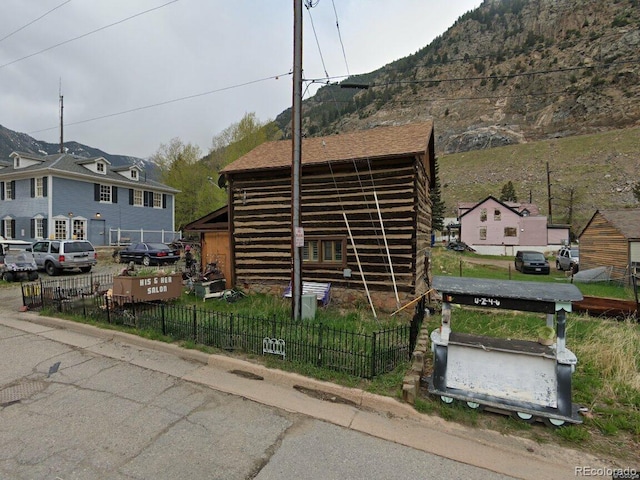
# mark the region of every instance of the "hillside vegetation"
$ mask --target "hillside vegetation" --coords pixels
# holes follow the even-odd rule
[[[573,233],[579,234],[596,210],[638,207],[638,203],[632,192],[633,186],[640,181],[640,127],[555,139],[441,156],[438,161],[442,188],[442,197],[446,206],[445,217],[456,217],[456,203],[462,201],[479,201],[490,195],[499,198],[503,186],[509,181],[513,183],[519,201],[537,203],[542,214],[548,214],[547,161],[550,169],[552,222],[571,224]]]

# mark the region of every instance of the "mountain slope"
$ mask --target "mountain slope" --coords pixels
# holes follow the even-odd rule
[[[305,134],[312,136],[429,119],[434,119],[437,138],[436,147],[438,152],[450,153],[595,132],[637,125],[640,120],[640,16],[640,0],[487,0],[477,9],[462,16],[448,31],[421,50],[369,74],[350,78],[342,83],[369,85],[368,89],[344,89],[336,85],[325,86],[313,97],[303,102],[303,123]],[[285,132],[290,131],[290,108],[277,117],[276,121]]]

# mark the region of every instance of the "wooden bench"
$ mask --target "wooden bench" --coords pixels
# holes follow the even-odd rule
[[[321,302],[322,306],[325,307],[329,304],[330,298],[330,291],[331,283],[311,282],[303,281],[303,285],[302,294],[304,295],[311,294],[315,294],[318,301]],[[283,296],[286,298],[291,298],[292,294],[291,283],[290,283],[285,291]]]

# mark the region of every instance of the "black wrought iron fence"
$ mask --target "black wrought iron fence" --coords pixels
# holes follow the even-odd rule
[[[152,331],[176,340],[191,341],[195,343],[231,351],[275,357],[281,360],[309,364],[364,378],[370,378],[389,372],[410,359],[415,339],[416,323],[421,322],[424,312],[422,303],[418,306],[411,325],[404,325],[369,333],[362,333],[333,328],[320,323],[308,322],[296,323],[270,318],[208,310],[197,306],[187,306],[161,302],[157,303],[137,302],[119,296],[116,302],[105,294],[105,287],[111,286],[106,278],[95,277],[85,280],[78,278],[23,284],[23,298],[29,309],[52,308],[64,313],[83,316],[101,322],[132,327],[139,330]]]

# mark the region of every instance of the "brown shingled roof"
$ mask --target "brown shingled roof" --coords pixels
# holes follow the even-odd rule
[[[628,239],[635,239],[640,238],[640,209],[622,209],[620,210],[598,210],[595,214],[599,213],[613,226],[620,231],[623,236]]]
[[[427,153],[428,146],[432,133],[433,123],[430,121],[399,126],[382,127],[322,137],[302,138],[302,165],[359,159],[370,159]],[[292,163],[292,139],[264,143],[225,167],[220,173],[231,173],[252,170],[259,170],[289,167]]]

